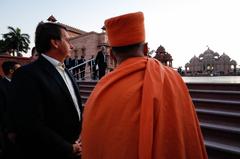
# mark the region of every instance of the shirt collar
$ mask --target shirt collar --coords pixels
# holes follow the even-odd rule
[[[61,66],[61,67],[65,68],[64,63],[62,63],[59,61],[51,57],[44,54],[41,55],[50,62],[53,66],[57,67]]]
[[[3,77],[10,82],[11,82],[11,79],[6,76]]]

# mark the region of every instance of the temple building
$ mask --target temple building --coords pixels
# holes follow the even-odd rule
[[[163,65],[167,66],[172,67],[172,62],[173,60],[171,54],[170,54],[166,52],[164,47],[160,45],[157,50],[156,53],[157,54],[153,57],[160,61]]]
[[[221,55],[220,55],[216,52],[215,52],[208,48],[208,49],[201,54],[200,53],[199,57],[195,56],[191,58],[190,62],[185,65],[185,74],[187,75],[196,76],[221,75],[235,75],[236,73],[236,68],[237,64],[235,60],[232,60],[229,56],[224,53]]]

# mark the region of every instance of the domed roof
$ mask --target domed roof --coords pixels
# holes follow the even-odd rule
[[[200,61],[200,59],[195,55],[193,55],[195,56],[190,59],[190,63],[198,61]]]
[[[231,60],[230,63],[233,65],[237,65],[237,62],[235,60]]]
[[[229,57],[227,54],[223,53],[222,56],[223,57]]]
[[[212,55],[217,56],[219,57],[219,54],[216,52]]]
[[[203,53],[199,55],[199,58],[203,57],[205,55]]]
[[[212,50],[208,48],[206,51],[205,50],[203,54],[206,55],[208,54],[213,55],[214,54],[214,50],[213,52]]]
[[[190,65],[190,63],[186,63],[185,66],[185,67],[189,67]]]
[[[157,50],[156,53],[165,53],[165,48],[164,47],[160,45]]]
[[[171,54],[170,54],[166,52],[165,56],[166,56],[167,59],[172,60],[172,58]]]
[[[158,48],[154,57],[155,58],[161,62],[166,64],[168,61],[171,62],[173,61],[171,54],[170,54],[166,52],[164,47],[160,45]]]
[[[230,59],[230,57],[224,53],[220,56],[220,58],[225,59]]]

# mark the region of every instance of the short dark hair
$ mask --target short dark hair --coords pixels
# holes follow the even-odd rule
[[[14,61],[4,61],[2,64],[2,69],[4,73],[4,75],[9,75],[11,69],[15,71],[15,65],[18,64],[20,64]]]
[[[139,47],[143,46],[143,43],[139,43],[131,45],[130,45],[118,47],[112,47],[112,51],[116,53],[120,53],[131,52],[137,51],[135,50],[139,49]]]
[[[57,23],[53,23],[47,22],[48,23],[40,22],[37,27],[36,29],[35,36],[35,45],[36,49],[39,54],[44,53],[50,50],[51,47],[50,40],[61,40],[61,29],[63,29],[68,30],[65,27]]]

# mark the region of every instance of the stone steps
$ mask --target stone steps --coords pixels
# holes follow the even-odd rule
[[[197,114],[199,119],[201,128],[204,138],[205,145],[208,153],[209,159],[240,159],[240,84],[204,84],[192,83],[187,85],[191,96],[196,109]]]
[[[240,91],[218,90],[210,90],[194,89],[189,89],[189,93],[190,93],[192,98],[196,98],[209,99],[214,99],[231,100],[240,101]]]

